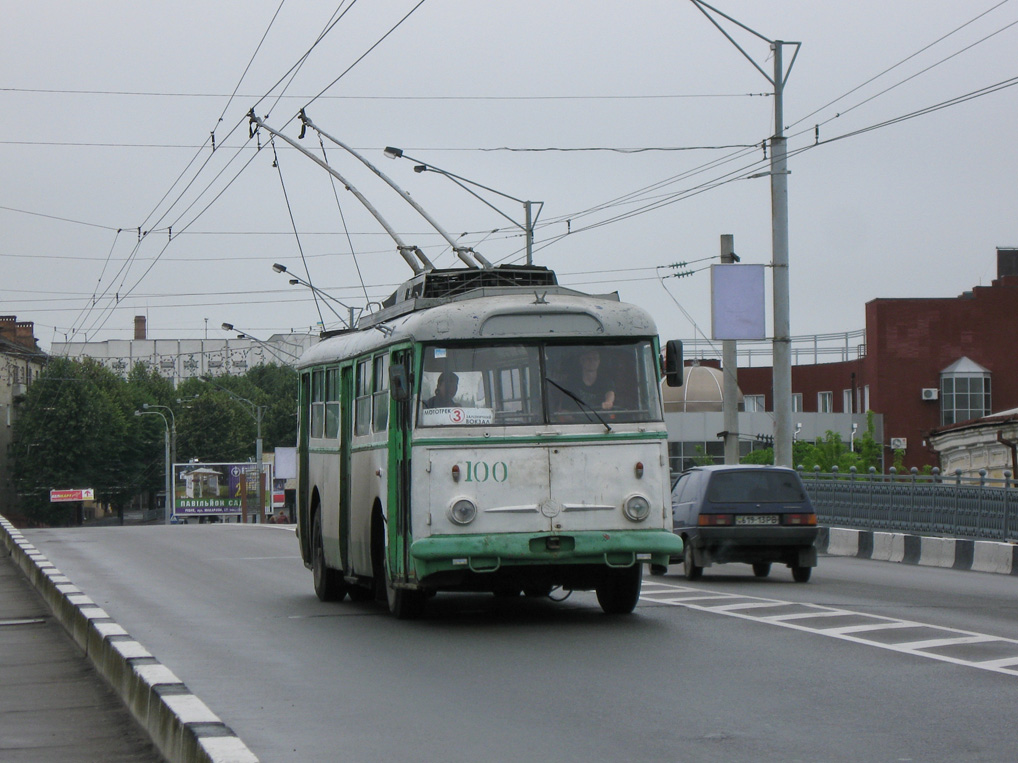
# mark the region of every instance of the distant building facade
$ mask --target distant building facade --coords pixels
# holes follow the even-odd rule
[[[930,443],[939,455],[941,469],[945,475],[950,476],[959,473],[964,477],[977,478],[982,474],[989,479],[1002,479],[1007,476],[1014,480],[1018,474],[1018,407],[985,417],[939,428],[930,433]]]
[[[1018,407],[1018,282],[1018,249],[997,249],[998,277],[988,286],[979,286],[955,298],[882,298],[866,303],[865,343],[858,348],[857,357],[839,362],[794,365],[792,369],[793,413],[862,414],[869,410],[883,415],[885,463],[890,464],[895,450],[903,450],[905,468],[938,465],[938,454],[929,441],[931,431],[965,421],[982,418],[996,411]],[[772,368],[752,367],[738,370],[738,383],[746,399],[773,412]]]
[[[13,424],[17,417],[17,409],[20,399],[40,374],[47,358],[46,354],[39,349],[34,333],[34,323],[25,321],[18,321],[16,316],[0,316],[0,513],[14,511],[18,504],[10,470],[9,451],[12,440]]]
[[[243,375],[251,368],[261,364],[292,365],[307,348],[318,341],[317,335],[305,333],[275,334],[264,341],[242,334],[240,338],[206,339],[148,339],[145,316],[136,316],[133,340],[110,340],[99,342],[52,342],[51,355],[75,359],[92,358],[124,378],[136,364],[141,363],[147,370],[156,370],[160,375],[173,381],[175,385],[188,378],[206,376]]]

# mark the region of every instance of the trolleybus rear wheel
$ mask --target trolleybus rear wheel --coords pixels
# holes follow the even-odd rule
[[[607,570],[603,579],[596,589],[597,599],[605,614],[628,614],[633,611],[639,599],[642,582],[642,564],[634,563],[631,567],[618,569],[614,568]]]
[[[312,566],[314,587],[316,594],[321,601],[340,601],[346,596],[347,590],[346,585],[341,573],[326,566],[321,525],[321,512],[317,511],[315,515],[312,534]]]

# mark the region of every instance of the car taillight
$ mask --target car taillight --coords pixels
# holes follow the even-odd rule
[[[698,526],[718,526],[733,525],[733,515],[729,514],[701,514],[698,518]]]
[[[808,525],[812,526],[817,524],[817,518],[815,513],[795,513],[782,515],[782,523],[788,525]]]

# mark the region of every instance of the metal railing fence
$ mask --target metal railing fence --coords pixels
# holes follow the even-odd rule
[[[919,474],[917,468],[899,475],[892,466],[888,474],[879,474],[872,467],[867,474],[859,474],[854,467],[847,473],[839,472],[835,466],[831,473],[821,473],[818,466],[810,473],[799,467],[800,474],[821,523],[852,528],[999,541],[1018,541],[1018,482],[1008,470],[1002,479],[987,478],[985,469],[976,477],[964,477],[959,470],[953,475],[944,476],[935,468],[931,474]]]

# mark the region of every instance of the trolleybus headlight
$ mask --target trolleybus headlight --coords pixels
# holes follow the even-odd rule
[[[635,522],[643,521],[649,516],[650,510],[650,503],[648,499],[640,495],[635,495],[628,498],[625,502],[623,507],[626,517]]]
[[[459,499],[453,503],[448,512],[449,517],[455,524],[465,525],[470,523],[475,519],[477,511],[476,505],[471,501],[467,499]]]

